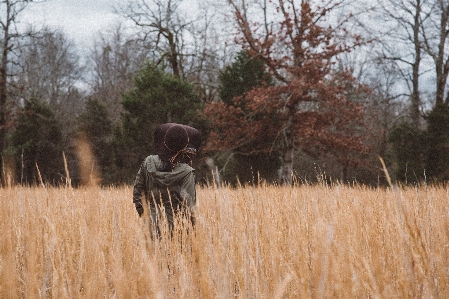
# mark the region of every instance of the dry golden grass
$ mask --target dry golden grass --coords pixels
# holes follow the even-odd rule
[[[139,219],[132,203],[130,187],[103,189],[94,186],[80,189],[62,188],[34,188],[12,187],[0,189],[0,298],[449,298],[449,190],[444,188],[409,188],[389,190],[335,185],[331,187],[319,186],[279,187],[271,186],[248,187],[236,189],[224,188],[198,188],[198,199],[200,203],[199,216],[195,234],[187,235],[184,227],[176,232],[174,243],[164,236],[153,244],[150,240],[148,228],[143,219]]]

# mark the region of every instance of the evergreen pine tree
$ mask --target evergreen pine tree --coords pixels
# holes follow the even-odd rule
[[[404,122],[394,128],[389,135],[389,141],[392,145],[393,159],[396,163],[395,171],[394,172],[397,180],[406,183],[419,183],[425,179],[425,163],[424,155],[426,150],[425,147],[423,132],[407,122]]]
[[[153,140],[153,134],[154,130],[159,124],[170,122],[180,123],[197,127],[199,121],[198,112],[201,108],[201,100],[194,92],[193,85],[164,71],[163,69],[149,62],[134,79],[134,88],[129,92],[124,94],[122,103],[124,110],[122,117],[122,124],[121,128],[115,130],[113,143],[114,145],[116,164],[121,166],[120,170],[123,176],[129,180],[134,178],[140,164],[145,157],[154,153]]]
[[[33,98],[26,101],[23,109],[21,109],[20,115],[16,129],[12,137],[12,142],[16,152],[16,173],[18,181],[25,184],[31,184],[38,183],[40,178],[37,169],[38,168],[41,176],[44,181],[55,184],[61,183],[62,175],[64,172],[64,165],[62,159],[62,152],[61,148],[62,140],[61,126],[56,119],[54,113],[45,103]]]
[[[233,101],[234,98],[242,95],[256,87],[263,85],[273,85],[273,79],[266,70],[266,68],[263,62],[249,56],[248,52],[243,50],[238,53],[234,62],[219,73],[219,85],[218,90],[220,98],[222,101],[229,105],[236,105]]]
[[[428,125],[426,133],[426,143],[428,147],[426,165],[426,171],[429,177],[436,181],[449,180],[449,106],[442,104],[434,107],[425,118]]]

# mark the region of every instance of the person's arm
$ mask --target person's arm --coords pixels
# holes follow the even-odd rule
[[[141,166],[137,174],[134,182],[133,195],[133,202],[137,211],[139,215],[139,217],[143,214],[144,210],[142,203],[142,193],[144,193],[145,189],[146,176],[145,165],[145,161],[144,161]]]
[[[196,189],[195,184],[195,177],[193,169],[186,177],[184,177],[181,188],[181,196],[185,199],[190,211],[193,225],[195,222],[197,211]]]

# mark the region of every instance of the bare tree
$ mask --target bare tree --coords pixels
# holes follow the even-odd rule
[[[190,29],[190,25],[195,20],[187,19],[186,14],[182,14],[179,8],[183,0],[139,0],[137,1],[129,1],[124,5],[118,8],[118,12],[132,21],[141,28],[141,36],[142,40],[146,41],[147,47],[152,51],[155,58],[161,63],[166,62],[175,76],[180,77],[184,77],[184,71],[181,62],[182,55],[190,55],[193,53],[186,53],[184,44]]]
[[[147,49],[142,45],[142,41],[134,39],[128,34],[123,24],[118,23],[107,32],[98,34],[98,37],[94,43],[89,59],[91,67],[91,92],[90,96],[97,99],[106,105],[110,117],[113,122],[118,121],[122,110],[121,101],[121,94],[133,86],[134,75],[141,69],[142,69],[149,54]]]
[[[64,33],[58,29],[53,31],[48,28],[45,28],[38,33],[25,39],[20,43],[20,49],[17,51],[20,58],[15,68],[17,73],[11,80],[14,90],[14,97],[17,99],[29,99],[34,98],[39,99],[48,104],[55,113],[56,116],[63,126],[63,133],[68,134],[73,128],[75,118],[82,108],[83,99],[82,82],[83,69],[80,58],[72,41],[68,40]]]
[[[423,35],[423,48],[430,56],[434,60],[436,82],[435,105],[440,105],[444,103],[449,105],[449,94],[445,97],[445,93],[449,70],[449,56],[447,52],[449,45],[449,1],[445,0],[433,0],[432,7],[433,9],[428,21],[422,29]]]
[[[430,69],[423,67],[426,58],[422,49],[424,41],[422,30],[432,14],[433,6],[432,0],[406,0],[402,1],[388,0],[378,0],[378,10],[379,14],[375,16],[374,33],[378,42],[382,46],[379,56],[384,60],[397,65],[396,69],[402,74],[403,80],[408,91],[405,95],[410,98],[410,118],[414,126],[419,127],[421,122],[420,111],[422,103],[421,94],[422,90],[420,84],[421,77]]]
[[[10,122],[7,111],[8,93],[8,85],[9,69],[8,69],[12,62],[11,56],[17,49],[15,41],[29,33],[19,31],[17,26],[19,22],[19,15],[25,10],[27,6],[33,0],[0,0],[0,48],[1,52],[0,63],[0,176],[4,182],[4,173],[3,168],[4,164],[3,157],[3,151],[6,145],[5,141],[6,131]]]
[[[48,28],[44,28],[40,33],[28,38],[21,45],[20,55],[21,59],[19,63],[22,70],[18,75],[16,80],[18,85],[21,85],[23,91],[20,96],[27,98],[33,97],[41,99],[54,108],[65,104],[66,95],[72,91],[81,80],[82,70],[80,63],[80,58],[76,51],[75,45],[66,37],[64,33],[58,30],[53,31]]]
[[[408,111],[406,105],[396,90],[402,79],[401,73],[397,71],[397,65],[380,60],[372,62],[373,70],[368,75],[364,82],[371,88],[372,92],[368,103],[367,116],[371,125],[370,139],[370,146],[372,149],[372,154],[371,161],[377,166],[379,156],[383,158],[387,156],[388,148],[388,135],[394,125],[408,116]]]
[[[234,43],[234,39],[237,33],[229,18],[230,11],[228,6],[209,0],[200,0],[199,11],[200,18],[191,24],[190,30],[195,38],[191,42],[190,46],[192,55],[183,55],[180,57],[182,66],[184,66],[186,79],[194,83],[197,88],[198,94],[202,97],[205,102],[215,101],[218,97],[217,87],[219,70],[232,63],[235,55],[241,49],[240,45]]]
[[[117,12],[137,25],[138,36],[142,40],[149,51],[149,58],[158,64],[166,66],[175,75],[195,84],[197,93],[202,97],[205,102],[211,101],[217,98],[218,71],[231,61],[234,55],[241,47],[235,45],[234,40],[236,28],[229,21],[229,8],[226,3],[209,0],[186,1],[182,0],[140,0],[136,1],[129,1],[125,4],[117,8]]]

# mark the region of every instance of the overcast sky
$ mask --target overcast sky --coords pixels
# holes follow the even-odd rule
[[[44,2],[36,3],[31,2],[21,16],[24,23],[32,23],[38,26],[46,24],[52,28],[61,28],[79,47],[90,47],[94,36],[99,30],[104,30],[115,21],[120,19],[118,15],[114,14],[113,9],[113,5],[114,1],[108,0],[48,0]]]
[[[113,8],[116,3],[125,2],[122,0],[47,0],[43,1],[31,2],[21,14],[21,20],[25,23],[32,23],[38,26],[47,25],[53,28],[61,28],[80,48],[90,47],[94,37],[100,30],[105,30],[115,23],[124,20],[119,15],[115,14]],[[193,0],[184,0],[182,4],[182,8],[190,12],[188,13],[196,14],[197,8],[197,1]]]

